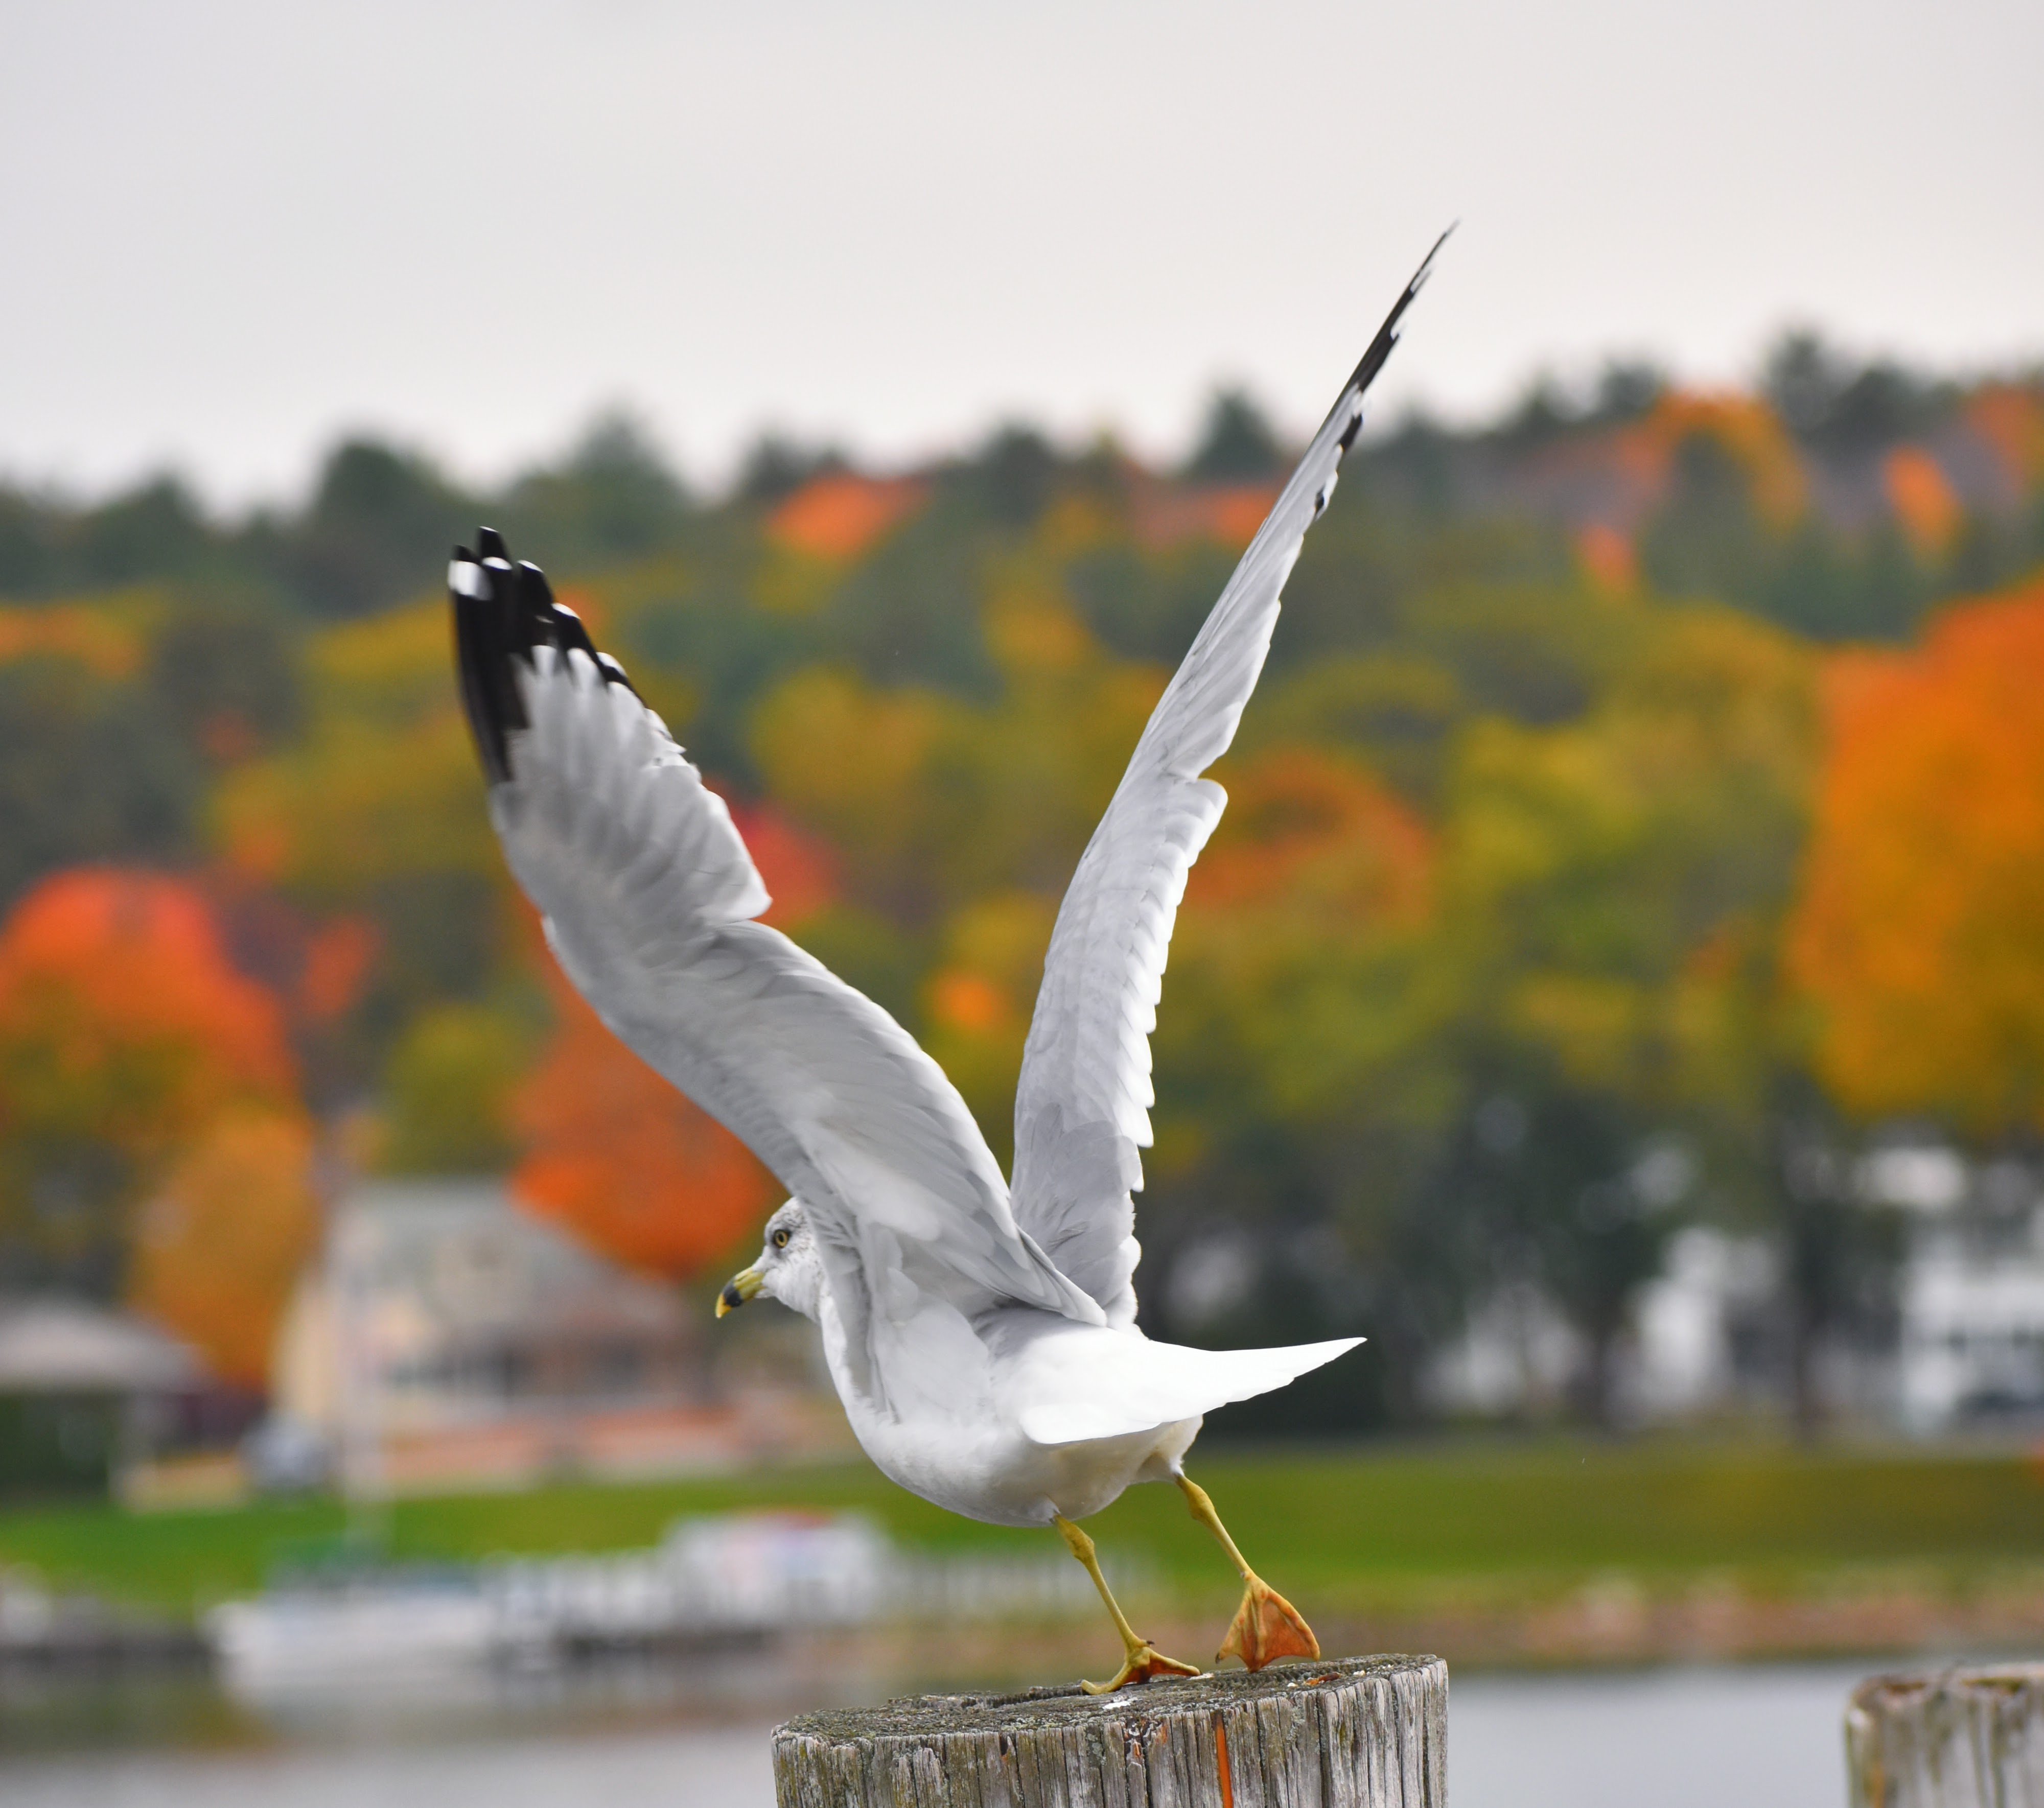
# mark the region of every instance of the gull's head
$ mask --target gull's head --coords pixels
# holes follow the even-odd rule
[[[768,1219],[760,1260],[732,1278],[720,1292],[715,1311],[719,1318],[763,1293],[813,1320],[817,1316],[824,1276],[816,1242],[800,1201],[790,1198]]]

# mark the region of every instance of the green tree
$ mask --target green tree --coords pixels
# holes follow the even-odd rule
[[[1197,445],[1185,470],[1187,477],[1208,482],[1243,482],[1280,478],[1284,458],[1275,434],[1265,413],[1244,390],[1228,387],[1216,393],[1210,402]]]
[[[438,588],[449,547],[474,529],[478,505],[451,486],[422,459],[375,441],[353,439],[340,445],[328,457],[307,511],[285,532],[282,549],[288,582],[315,612],[329,618],[367,614]]]

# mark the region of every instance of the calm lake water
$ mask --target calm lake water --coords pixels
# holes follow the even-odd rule
[[[567,1802],[770,1805],[767,1729],[793,1702],[748,1714],[728,1688],[721,1714],[707,1721],[659,1682],[625,1676],[591,1689],[533,1687],[524,1699],[433,1699],[400,1689],[386,1700],[248,1718],[187,1683],[183,1695],[133,1691],[125,1705],[45,1700],[39,1716],[9,1715],[10,1751],[0,1757],[0,1798],[10,1808],[557,1808]],[[1468,1675],[1452,1684],[1449,1770],[1454,1808],[1819,1808],[1845,1802],[1839,1722],[1849,1688],[1878,1665],[1672,1669],[1625,1674]],[[95,1721],[109,1729],[98,1750],[75,1748]],[[30,1750],[19,1736],[32,1724],[43,1728]],[[152,1729],[175,1744],[148,1744]]]

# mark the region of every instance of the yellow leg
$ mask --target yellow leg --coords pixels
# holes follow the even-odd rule
[[[1280,1657],[1291,1656],[1318,1658],[1321,1653],[1315,1634],[1296,1610],[1251,1569],[1220,1520],[1208,1495],[1181,1472],[1175,1477],[1193,1516],[1213,1534],[1245,1582],[1245,1595],[1215,1660],[1232,1655],[1240,1658],[1247,1669],[1255,1670]]]
[[[1093,1541],[1077,1524],[1057,1513],[1053,1522],[1075,1558],[1085,1567],[1094,1583],[1124,1645],[1125,1660],[1113,1679],[1105,1683],[1082,1681],[1082,1686],[1089,1694],[1108,1694],[1131,1682],[1148,1680],[1159,1674],[1197,1676],[1198,1668],[1161,1655],[1133,1630],[1112,1594],[1099,1566]]]

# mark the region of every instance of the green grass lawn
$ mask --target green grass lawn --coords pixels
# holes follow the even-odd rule
[[[1800,1590],[1901,1571],[1963,1587],[2044,1561],[2044,1470],[2014,1455],[1849,1450],[1807,1453],[1781,1446],[1652,1440],[1627,1443],[1467,1441],[1360,1448],[1218,1449],[1193,1464],[1251,1560],[1285,1587],[1363,1601],[1466,1587],[1482,1593],[1546,1593],[1620,1571],[1651,1588],[1729,1574],[1755,1587]],[[651,1544],[677,1514],[768,1506],[859,1508],[905,1543],[932,1549],[1055,1550],[1050,1535],[977,1526],[905,1495],[863,1464],[632,1485],[557,1484],[526,1492],[402,1500],[389,1509],[384,1548],[400,1560],[617,1549]],[[179,1611],[258,1587],[273,1568],[339,1537],[345,1517],[335,1503],[317,1501],[138,1515],[107,1506],[0,1510],[0,1563],[28,1564],[52,1583]],[[1089,1523],[1105,1553],[1138,1558],[1171,1583],[1226,1591],[1231,1576],[1173,1489],[1144,1486]]]

